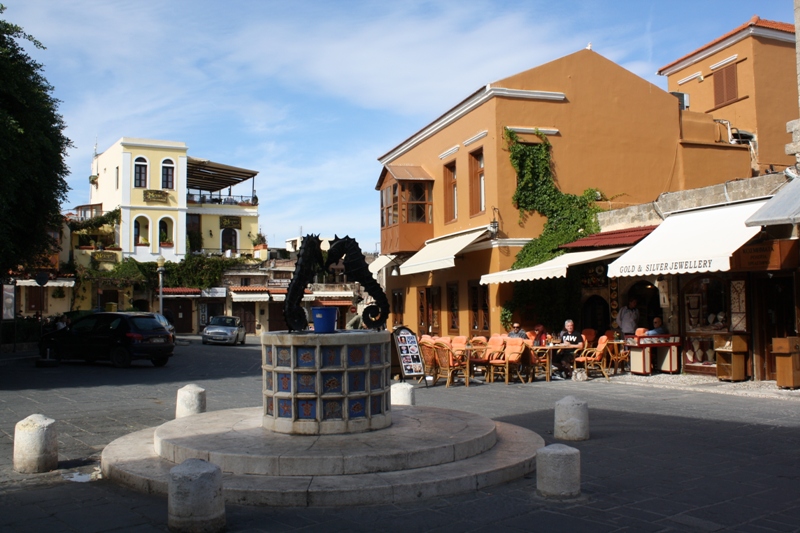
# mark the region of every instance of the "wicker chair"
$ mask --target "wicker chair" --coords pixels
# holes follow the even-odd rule
[[[419,341],[419,345],[424,367],[424,375],[419,378],[418,383],[427,378],[427,376],[431,376],[432,380],[432,385],[436,385],[439,378],[437,367],[437,361],[434,344],[433,342],[426,340]]]
[[[487,346],[482,355],[482,360],[486,370],[486,381],[490,383],[493,381],[493,373],[491,367],[491,361],[494,359],[502,359],[505,345],[507,339],[497,334],[491,336],[487,342]]]
[[[446,378],[446,387],[449,387],[460,372],[465,381],[465,386],[469,387],[469,382],[467,374],[467,363],[465,357],[457,355],[453,350],[451,344],[439,341],[436,341],[434,346],[438,368],[437,372],[437,376]]]
[[[582,331],[582,335],[585,341],[584,348],[595,347],[595,342],[597,335],[597,331],[592,328],[587,328]]]
[[[469,341],[470,349],[468,353],[468,357],[469,363],[473,371],[477,368],[482,368],[485,376],[488,376],[488,358],[486,357],[488,349],[487,340],[485,336],[475,336]]]
[[[525,384],[525,380],[520,372],[525,362],[524,357],[527,347],[522,338],[512,338],[510,337],[505,339],[505,346],[502,352],[496,353],[498,357],[491,357],[490,364],[491,381],[493,382],[497,372],[503,372],[505,377],[505,383],[509,384],[512,372],[515,372],[517,377]]]
[[[574,359],[576,369],[581,363],[589,376],[589,371],[595,369],[600,371],[607,381],[609,381],[608,374],[606,368],[606,362],[605,353],[607,348],[608,338],[604,335],[599,338],[596,348],[587,348],[583,350],[582,354]]]

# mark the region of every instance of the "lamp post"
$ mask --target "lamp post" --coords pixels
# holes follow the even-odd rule
[[[159,314],[163,314],[163,279],[165,271],[164,264],[165,266],[165,258],[160,255],[156,260],[158,267],[157,271],[159,278]]]

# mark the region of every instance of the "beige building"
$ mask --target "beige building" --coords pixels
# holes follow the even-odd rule
[[[667,77],[669,90],[686,95],[689,109],[712,116],[719,123],[725,126],[730,140],[750,147],[752,172],[759,174],[770,169],[781,170],[795,163],[795,158],[784,153],[784,145],[791,142],[791,134],[786,132],[786,123],[796,118],[798,101],[794,24],[764,20],[755,15],[751,20],[690,53],[662,67],[657,73]]]
[[[378,159],[384,167],[376,185],[381,197],[381,253],[393,315],[390,323],[409,325],[419,333],[476,335],[502,332],[499,309],[512,295],[511,283],[482,285],[479,280],[484,275],[510,268],[523,244],[540,234],[545,220],[536,213],[522,221],[511,200],[518,182],[504,141],[504,129],[513,130],[525,144],[541,142],[535,131],[546,134],[550,144],[556,182],[562,192],[578,194],[589,188],[599,189],[611,200],[602,207],[614,208],[651,202],[662,193],[715,184],[750,175],[750,149],[745,145],[731,143],[725,126],[714,121],[711,115],[681,109],[677,98],[592,51],[586,49],[480,88]]]

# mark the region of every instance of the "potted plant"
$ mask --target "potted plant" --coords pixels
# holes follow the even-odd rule
[[[166,232],[161,231],[159,236],[160,246],[163,247],[172,247],[173,243],[171,239],[167,236]]]
[[[142,237],[138,240],[140,241],[136,243],[136,246],[149,246],[149,240],[146,238]]]
[[[267,249],[267,239],[263,234],[259,232],[251,239],[255,250]]]

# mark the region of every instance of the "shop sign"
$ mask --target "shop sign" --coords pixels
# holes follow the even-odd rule
[[[148,190],[143,190],[143,197],[144,201],[155,202],[168,203],[169,195],[168,191],[160,190]]]
[[[797,268],[800,261],[799,249],[797,240],[772,240],[744,246],[735,252],[732,257],[732,270],[747,271],[765,271]]]
[[[201,289],[201,297],[218,298],[226,298],[226,287],[213,287],[215,288]]]
[[[108,262],[117,263],[117,256],[116,252],[110,251],[97,251],[92,253],[92,259],[98,262]]]
[[[220,216],[220,229],[241,229],[241,217],[237,216]]]

